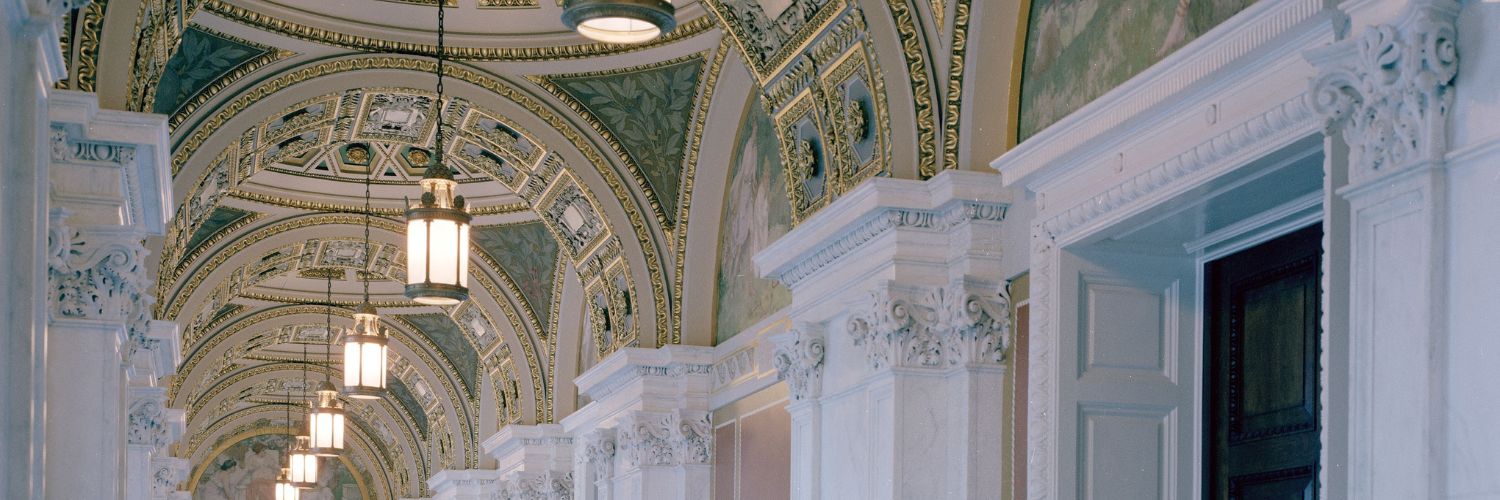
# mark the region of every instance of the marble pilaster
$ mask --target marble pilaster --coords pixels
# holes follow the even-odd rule
[[[875,179],[843,196],[756,256],[762,275],[779,280],[793,291],[792,330],[773,339],[776,345],[774,364],[789,390],[792,421],[792,497],[796,499],[841,498],[989,498],[998,493],[1001,462],[1004,403],[999,389],[1005,382],[1010,332],[1009,306],[1000,277],[1000,228],[1008,206],[992,175],[950,171],[926,181]]]

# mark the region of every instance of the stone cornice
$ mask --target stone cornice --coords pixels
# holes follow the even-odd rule
[[[1273,107],[1258,116],[1227,130],[1093,196],[1080,201],[1067,208],[1053,211],[1055,215],[1041,220],[1042,228],[1051,237],[1060,238],[1106,214],[1166,190],[1181,181],[1229,161],[1243,159],[1251,154],[1262,154],[1265,146],[1283,144],[1288,137],[1304,135],[1314,130],[1316,117],[1303,94]]]
[[[946,233],[960,225],[972,222],[1001,222],[1010,205],[992,175],[954,170],[944,172],[928,181],[918,181],[876,178],[855,189],[804,222],[755,256],[756,265],[761,274],[794,288],[802,281],[861,248],[871,241],[894,230],[909,229],[935,233]]]

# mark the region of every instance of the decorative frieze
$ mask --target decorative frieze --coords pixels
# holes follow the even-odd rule
[[[863,305],[846,319],[846,330],[856,346],[861,348],[871,369],[878,370],[893,367],[916,367],[939,368],[980,365],[998,365],[1005,360],[1005,351],[1010,341],[1010,322],[1008,298],[995,288],[956,283],[944,288],[899,289],[888,286],[870,293]]]
[[[790,331],[773,339],[776,345],[773,355],[773,363],[778,373],[778,379],[786,382],[789,390],[789,397],[794,401],[816,399],[821,393],[821,382],[824,365],[825,347],[824,332],[821,325],[807,324],[799,324]]]
[[[52,161],[74,163],[82,162],[91,163],[107,163],[123,165],[131,165],[135,163],[136,146],[132,145],[93,141],[73,140],[65,127],[54,125],[51,130],[51,142],[50,153]]]
[[[1367,27],[1361,35],[1309,53],[1308,58],[1321,69],[1319,77],[1312,82],[1310,91],[1314,110],[1324,117],[1328,131],[1342,131],[1351,149],[1351,180],[1353,184],[1424,162],[1440,161],[1446,152],[1446,116],[1454,98],[1454,82],[1458,69],[1455,22],[1461,5],[1455,0],[1419,0],[1411,3],[1397,23]]]

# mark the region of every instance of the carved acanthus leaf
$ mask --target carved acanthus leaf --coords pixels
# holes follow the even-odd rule
[[[994,288],[958,283],[948,287],[906,290],[883,288],[871,293],[866,303],[847,318],[846,327],[855,345],[862,348],[872,369],[879,370],[891,367],[919,367],[938,368],[973,365],[994,365],[1004,361],[1010,334],[1008,300]]]
[[[791,399],[797,401],[816,399],[821,393],[821,382],[824,363],[825,347],[824,335],[821,326],[804,324],[798,326],[780,338],[776,339],[776,347],[773,356],[773,364],[778,372],[778,378],[787,382]]]
[[[1312,82],[1311,95],[1313,109],[1323,116],[1330,131],[1342,131],[1351,149],[1351,181],[1357,183],[1390,171],[1441,159],[1446,151],[1446,114],[1452,103],[1458,64],[1455,21],[1460,5],[1453,0],[1420,0],[1412,3],[1399,22],[1368,27],[1359,37],[1342,41],[1322,52],[1339,54],[1320,63],[1321,74]]]

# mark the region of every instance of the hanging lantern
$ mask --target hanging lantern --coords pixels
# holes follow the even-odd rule
[[[355,326],[352,332],[344,337],[344,393],[350,397],[364,399],[375,399],[383,397],[387,391],[386,376],[388,351],[387,336],[382,327],[375,308],[367,303],[363,303],[354,314]]]
[[[300,435],[295,437],[289,460],[290,467],[288,480],[295,486],[302,489],[308,489],[316,487],[318,475],[318,456],[312,453],[310,444],[311,438],[306,435]]]
[[[331,457],[337,456],[344,448],[345,411],[341,402],[338,398],[338,391],[330,382],[324,381],[316,390],[316,402],[312,405],[308,419],[310,436],[310,450],[313,455]]]
[[[442,116],[445,56],[444,1],[437,4],[437,52],[436,77],[437,109],[435,160],[427,168],[419,183],[422,190],[421,198],[406,210],[407,228],[407,283],[404,294],[418,303],[445,306],[457,304],[468,298],[467,279],[470,217],[463,196],[455,196],[456,183],[452,172],[444,163],[445,141],[445,125]]]
[[[287,468],[282,468],[277,478],[274,488],[274,496],[276,500],[299,500],[300,494],[300,490],[289,481],[289,472]]]
[[[590,39],[602,42],[621,44],[636,44],[650,41],[673,29],[676,24],[674,7],[669,0],[565,0],[562,21],[567,27]]]
[[[465,209],[463,196],[454,196],[454,189],[457,185],[446,166],[439,164],[429,167],[420,183],[423,193],[420,200],[405,212],[407,220],[407,283],[404,295],[420,303],[432,305],[455,305],[467,299],[468,256],[470,216]]]

